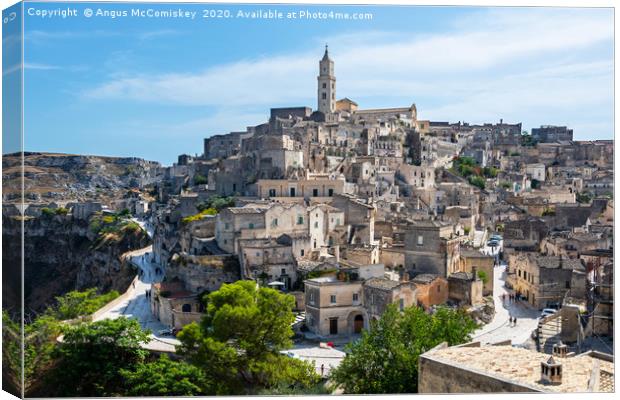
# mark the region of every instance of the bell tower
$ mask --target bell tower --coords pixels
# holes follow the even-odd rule
[[[319,76],[317,77],[318,83],[318,111],[326,114],[335,113],[336,96],[336,79],[334,75],[334,62],[329,58],[328,51],[328,47],[326,44],[323,58],[319,61]]]

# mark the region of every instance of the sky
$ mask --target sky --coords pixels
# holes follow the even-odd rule
[[[612,9],[334,6],[184,5],[26,3],[24,25],[24,126],[26,150],[116,156],[135,156],[171,165],[179,154],[202,154],[204,137],[241,130],[267,121],[270,107],[309,106],[316,110],[316,78],[326,42],[335,65],[337,98],[349,97],[365,109],[417,105],[419,119],[456,122],[522,122],[525,130],[545,124],[570,126],[578,140],[613,139],[613,13]],[[231,11],[278,10],[284,13],[300,10],[372,13],[372,20],[294,19],[201,18],[204,7]],[[131,13],[131,8],[197,11],[196,19],[83,16],[85,8]],[[76,8],[78,16],[65,18],[28,15],[28,11],[65,9]]]

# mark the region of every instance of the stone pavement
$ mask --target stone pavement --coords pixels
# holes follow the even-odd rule
[[[506,264],[494,268],[494,289],[495,315],[492,321],[473,333],[472,337],[475,341],[479,341],[483,344],[488,343],[495,343],[511,339],[513,344],[523,344],[530,338],[532,333],[537,327],[540,314],[538,310],[530,308],[526,302],[509,302],[508,297],[509,292],[504,286],[506,274]],[[509,316],[517,317],[517,325],[513,327],[509,323]],[[502,294],[506,295],[506,300],[502,301]]]
[[[131,253],[131,261],[142,271],[142,275],[136,280],[134,285],[128,289],[127,298],[106,312],[98,316],[93,320],[112,319],[122,316],[137,319],[142,327],[151,331],[151,341],[143,346],[147,349],[164,352],[175,352],[175,345],[180,343],[176,338],[168,336],[163,336],[159,332],[168,328],[156,319],[151,312],[149,301],[146,296],[146,291],[152,289],[152,283],[160,282],[163,279],[164,273],[157,275],[155,269],[158,266],[151,262],[151,246],[145,248]]]

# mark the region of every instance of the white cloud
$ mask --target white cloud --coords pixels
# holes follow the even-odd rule
[[[376,104],[387,99],[417,103],[421,117],[455,120],[461,118],[494,120],[505,114],[516,115],[526,112],[536,115],[551,111],[560,115],[580,112],[590,106],[606,106],[613,101],[611,52],[613,40],[613,13],[606,10],[579,9],[492,9],[455,22],[453,27],[442,32],[411,36],[395,32],[350,33],[339,36],[316,38],[317,48],[301,53],[244,60],[208,68],[198,72],[176,72],[165,74],[121,74],[84,92],[84,96],[91,99],[119,99],[191,106],[214,106],[220,108],[267,107],[285,105],[314,105],[316,76],[322,49],[318,43],[328,42],[335,62],[339,97],[355,98],[363,107],[392,106],[400,104]],[[422,101],[431,99],[442,106],[423,105]]]

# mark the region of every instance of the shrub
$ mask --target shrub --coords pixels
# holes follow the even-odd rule
[[[197,185],[201,185],[206,184],[208,183],[208,179],[204,176],[199,174],[196,174],[194,177],[194,184]]]
[[[486,185],[486,184],[485,180],[481,177],[477,176],[470,176],[468,179],[469,183],[472,185],[477,187],[481,189],[485,189]]]

